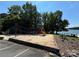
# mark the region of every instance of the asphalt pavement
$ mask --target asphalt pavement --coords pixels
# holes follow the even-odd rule
[[[49,57],[49,52],[35,48],[27,46],[26,46],[12,42],[4,40],[0,40],[0,57]]]

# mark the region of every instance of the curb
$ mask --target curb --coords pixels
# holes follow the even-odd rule
[[[59,53],[59,49],[49,47],[45,46],[32,43],[28,42],[26,42],[19,40],[11,38],[10,37],[8,41],[14,42],[20,44],[32,47],[40,49],[45,50],[49,52],[51,52],[61,57],[61,54]]]
[[[5,37],[0,37],[0,40],[3,40],[4,38]]]

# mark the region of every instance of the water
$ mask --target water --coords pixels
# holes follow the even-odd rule
[[[79,30],[77,30],[69,29],[68,31],[63,31],[57,33],[61,34],[70,35],[72,34],[79,35]]]

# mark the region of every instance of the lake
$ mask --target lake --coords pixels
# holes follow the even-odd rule
[[[72,34],[79,35],[79,30],[70,29],[67,31],[63,31],[57,33],[61,34],[70,35]]]

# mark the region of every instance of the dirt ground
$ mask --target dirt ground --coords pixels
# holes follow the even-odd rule
[[[13,39],[16,39],[24,41],[33,43],[46,46],[56,48],[58,48],[56,41],[54,40],[54,36],[50,34],[45,35],[47,36],[35,35],[18,35]]]
[[[63,38],[58,35],[58,37],[56,34],[55,38],[56,36],[56,40],[58,47],[59,45],[61,55],[67,57],[79,57],[79,38],[71,37],[66,36]]]

